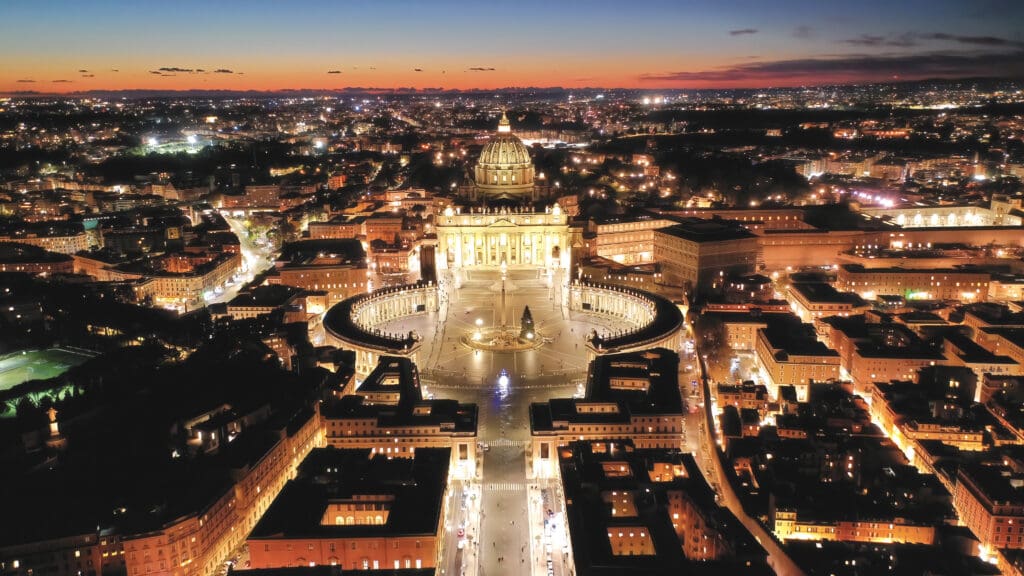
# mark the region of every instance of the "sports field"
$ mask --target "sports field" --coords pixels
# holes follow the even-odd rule
[[[20,351],[0,357],[0,391],[7,390],[29,380],[53,378],[63,373],[73,366],[83,363],[91,357],[89,354],[57,348],[45,350]]]

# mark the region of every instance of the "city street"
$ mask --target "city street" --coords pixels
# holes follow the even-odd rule
[[[482,525],[477,532],[468,527],[467,534],[479,533],[479,545],[467,545],[463,555],[465,563],[460,569],[468,576],[472,576],[476,567],[469,563],[479,549],[479,572],[482,576],[510,573],[526,573],[525,566],[542,553],[542,543],[531,536],[544,532],[543,517],[538,513],[528,515],[528,500],[527,495],[530,483],[526,476],[526,451],[530,439],[528,406],[532,403],[544,401],[549,398],[571,396],[576,390],[575,385],[565,383],[519,388],[514,379],[505,393],[497,388],[438,385],[432,386],[436,397],[457,399],[461,402],[477,402],[480,410],[479,442],[487,448],[482,452],[483,461],[481,481],[475,484],[482,494],[482,505],[477,519]],[[449,564],[445,569],[462,574],[455,565]],[[544,568],[535,564],[533,569]]]
[[[242,267],[238,272],[233,283],[224,287],[221,292],[206,300],[207,305],[211,304],[228,302],[236,296],[240,290],[258,274],[268,269],[273,265],[275,254],[273,247],[265,238],[251,239],[241,219],[227,216],[226,213],[222,215],[234,234],[238,237],[242,256]]]
[[[711,398],[711,389],[715,384],[713,379],[703,371],[704,362],[696,362],[696,366],[704,406],[700,411],[700,439],[701,451],[696,457],[707,482],[713,486],[719,496],[719,504],[729,509],[764,548],[768,555],[768,562],[778,576],[803,576],[804,572],[789,557],[783,548],[760,522],[747,514],[737,494],[727,479],[727,472],[718,456],[716,439],[720,432],[716,427],[712,417]]]
[[[436,398],[449,398],[479,405],[478,437],[482,459],[479,482],[455,482],[450,489],[448,535],[438,573],[489,576],[512,573],[547,575],[547,551],[544,538],[546,506],[562,519],[561,502],[556,480],[532,489],[527,476],[527,451],[530,441],[529,404],[559,397],[569,397],[578,393],[586,371],[587,356],[582,337],[591,330],[603,328],[602,320],[586,313],[571,317],[561,304],[564,297],[561,290],[552,289],[537,270],[511,270],[506,288],[508,296],[506,316],[508,324],[518,324],[524,307],[529,305],[539,334],[547,340],[541,348],[517,352],[476,351],[461,343],[461,337],[475,329],[479,317],[487,327],[500,323],[499,291],[494,289],[499,279],[497,272],[471,271],[459,283],[461,287],[443,290],[442,311],[436,316],[411,317],[386,325],[386,330],[416,331],[421,337],[420,366],[425,390]],[[571,555],[562,553],[562,543],[552,557],[554,575],[571,574]],[[463,512],[458,492],[480,493],[479,499],[470,496]],[[507,387],[498,386],[498,375],[503,368],[511,376]],[[455,285],[453,278],[441,277],[442,289]]]

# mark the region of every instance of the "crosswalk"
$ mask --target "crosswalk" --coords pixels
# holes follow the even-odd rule
[[[496,482],[492,483],[485,483],[483,487],[483,491],[494,492],[516,492],[525,490],[525,483],[510,482]]]
[[[513,440],[505,438],[500,439],[488,442],[489,446],[494,447],[510,447],[519,448],[527,446],[527,441],[517,440]]]

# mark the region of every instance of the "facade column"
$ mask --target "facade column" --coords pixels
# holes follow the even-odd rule
[[[544,251],[543,256],[545,267],[550,267],[551,249],[551,237],[549,233],[544,233]]]
[[[454,247],[452,248],[452,235],[449,235],[447,244],[449,248],[454,250],[454,265],[456,269],[460,268],[462,265],[462,254],[463,250],[462,241],[462,235],[458,233],[454,235]],[[443,258],[447,259],[447,250]]]

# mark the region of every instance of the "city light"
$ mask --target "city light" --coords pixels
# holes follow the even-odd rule
[[[695,6],[545,5],[542,26],[516,26],[516,11],[486,3],[471,11],[418,2],[387,11],[373,3],[296,4],[304,26],[275,4],[239,16],[219,3],[173,5],[182,22],[218,21],[218,43],[142,5],[75,10],[75,27],[30,2],[6,12],[5,38],[26,49],[7,54],[0,108],[0,418],[16,436],[0,453],[4,484],[0,507],[15,522],[0,532],[0,566],[13,576],[180,572],[185,576],[218,576],[238,570],[419,570],[449,576],[621,573],[738,567],[757,574],[913,570],[908,558],[970,568],[983,559],[1010,573],[1024,513],[1021,476],[1024,259],[1024,94],[1016,28],[1024,9],[1011,3],[972,19],[969,37],[948,10],[866,0],[851,10],[901,23],[881,30],[867,17],[844,19],[842,29],[826,30],[832,9],[784,1],[729,14],[719,3],[698,0]],[[129,59],[104,51],[95,38],[123,38],[126,30],[146,30]],[[355,50],[320,50],[310,41],[340,31]],[[72,518],[88,532],[76,538],[49,518]],[[38,48],[38,22],[48,22],[47,50]],[[952,524],[968,546],[946,546]],[[528,46],[497,58],[488,46]],[[446,29],[471,49],[446,48]],[[90,497],[54,499],[55,489]]]

